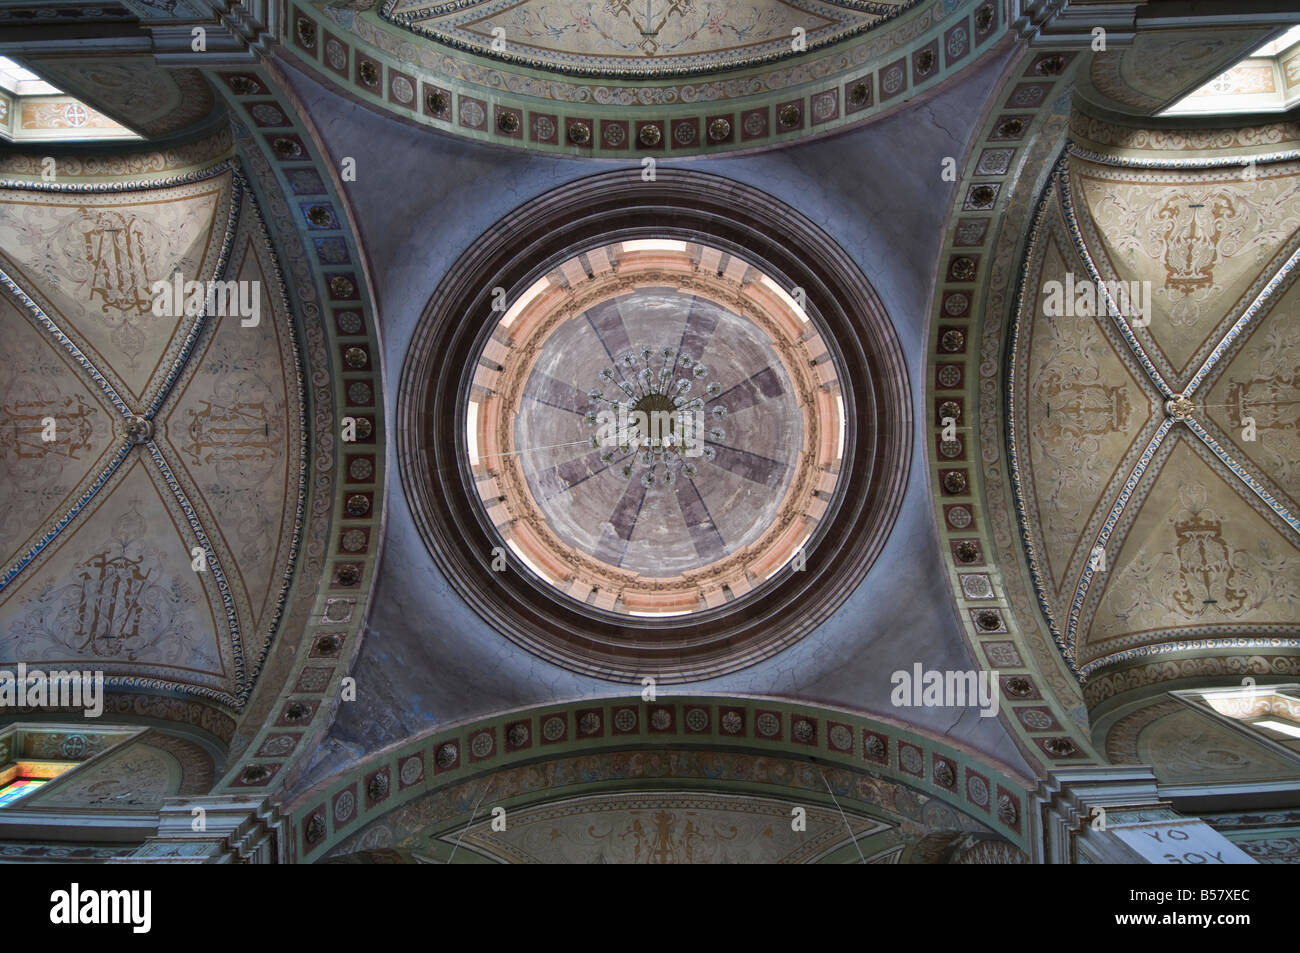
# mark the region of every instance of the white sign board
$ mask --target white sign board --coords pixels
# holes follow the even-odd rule
[[[1182,821],[1155,821],[1123,826],[1111,826],[1107,829],[1152,864],[1218,865],[1223,864],[1255,864],[1255,860],[1201,820],[1190,819]]]

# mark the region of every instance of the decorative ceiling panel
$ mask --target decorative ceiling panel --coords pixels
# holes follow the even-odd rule
[[[1107,167],[1077,159],[1072,163],[1071,178],[1078,196],[1082,228],[1104,279],[1150,282],[1150,325],[1135,332],[1145,345],[1151,342],[1167,359],[1176,376],[1183,376],[1191,360],[1223,337],[1225,322],[1235,319],[1244,297],[1277,269],[1269,266],[1281,248],[1293,245],[1300,222],[1300,171],[1295,164],[1286,164],[1166,173]]]
[[[211,519],[213,542],[228,550],[232,567],[227,578],[241,593],[242,609],[248,613],[250,631],[264,632],[283,579],[293,535],[298,474],[293,452],[301,436],[295,388],[293,343],[273,303],[274,277],[261,259],[252,235],[243,235],[243,247],[236,245],[227,274],[244,282],[255,282],[262,300],[260,323],[248,329],[236,317],[217,321],[214,332],[204,336],[191,362],[191,371],[181,379],[164,409],[158,439],[193,505],[203,508]]]
[[[169,689],[198,694],[238,707],[247,696],[278,626],[300,543],[305,492],[302,376],[293,321],[269,239],[251,194],[227,162],[168,182],[40,188],[18,186],[0,194],[0,247],[16,264],[5,259],[0,314],[22,365],[4,388],[0,412],[12,421],[0,450],[14,492],[32,505],[0,524],[8,556],[0,582],[0,628],[7,636],[2,664],[56,665],[101,672],[111,685]],[[173,298],[176,278],[200,283]],[[46,418],[53,418],[53,439],[43,440]]]
[[[1105,506],[1126,451],[1151,418],[1151,403],[1103,327],[1092,315],[1063,314],[1041,322],[1027,350],[1029,383],[1024,422],[1037,439],[1030,441],[1027,473],[1043,525],[1043,554],[1058,614],[1066,612],[1078,570],[1076,557],[1097,506]],[[1077,258],[1063,255],[1059,237],[1048,237],[1040,282],[1067,282],[1067,274],[1078,272]]]
[[[1130,46],[1102,51],[1092,58],[1089,75],[1083,80],[1083,93],[1108,108],[1139,115],[1151,115],[1207,81],[1263,42],[1270,32],[1269,28],[1251,27],[1231,29],[1221,27],[1212,33],[1204,30],[1139,32]]]
[[[1288,538],[1242,498],[1240,480],[1217,472],[1192,448],[1188,434],[1178,433],[1168,458],[1146,478],[1154,481],[1102,579],[1100,598],[1090,627],[1077,645],[1081,663],[1149,642],[1228,634],[1295,634],[1300,602],[1300,557],[1294,536]]]
[[[1201,783],[1211,780],[1221,783],[1238,783],[1256,780],[1282,780],[1295,779],[1296,764],[1269,750],[1244,733],[1233,730],[1176,701],[1155,706],[1131,716],[1137,727],[1131,729],[1136,735],[1128,762],[1150,765],[1162,784]]]
[[[151,730],[98,758],[80,771],[67,773],[26,798],[24,808],[89,809],[110,808],[116,811],[155,812],[168,797],[207,794],[213,781],[214,767],[211,755],[194,741],[157,730]]]
[[[230,690],[234,659],[224,637],[225,620],[215,612],[212,603],[221,604],[216,592],[206,593],[205,577],[191,570],[191,551],[197,540],[173,517],[169,490],[149,460],[138,453],[119,469],[79,518],[73,532],[64,532],[0,597],[0,627],[6,632],[4,663],[86,668],[143,680],[181,681],[215,690]]]
[[[1209,390],[1205,403],[1207,420],[1219,431],[1219,439],[1231,446],[1231,452],[1256,471],[1271,477],[1280,491],[1288,496],[1288,508],[1294,513],[1300,500],[1300,374],[1300,325],[1295,316],[1300,313],[1300,285],[1292,284],[1260,321]]]
[[[1243,182],[1240,163],[1219,159],[1137,164],[1103,157],[1093,162],[1071,152],[1050,181],[1033,227],[1010,349],[1011,418],[1008,425],[1013,481],[1029,563],[1041,607],[1067,662],[1083,677],[1113,666],[1207,651],[1230,655],[1266,646],[1286,653],[1300,647],[1300,526],[1290,492],[1295,486],[1294,446],[1300,374],[1300,339],[1287,317],[1300,245],[1300,167],[1293,161],[1262,162],[1257,177]],[[1150,282],[1152,293],[1125,301],[1101,282]],[[1061,252],[1063,222],[1073,253]],[[1089,293],[1061,296],[1061,285]],[[1181,667],[1170,666],[1163,678],[1178,678]]]
[[[383,8],[383,15],[392,22],[459,49],[553,71],[593,75],[613,74],[626,78],[659,78],[744,67],[797,54],[791,37],[802,28],[807,49],[812,50],[864,32],[910,8],[918,0],[892,0],[854,5],[807,0],[753,0],[739,3],[714,0],[574,0],[558,3],[547,0],[482,0],[466,3],[430,3],[419,0],[396,0]]]
[[[115,427],[115,412],[89,380],[73,372],[67,352],[52,346],[48,334],[31,323],[11,296],[0,295],[0,332],[5,342],[7,370],[0,391],[0,481],[5,485],[8,503],[0,514],[0,565],[9,566],[34,545],[42,527],[67,511],[117,452],[121,442]],[[61,434],[67,439],[46,441],[42,434]]]
[[[151,54],[134,57],[89,57],[81,54],[74,56],[29,57],[24,62],[53,85],[91,105],[146,137],[157,138],[174,134],[201,121],[213,111],[216,101],[207,82],[197,69],[160,69]]]
[[[812,863],[852,840],[865,838],[889,829],[890,824],[856,815],[842,815],[832,807],[805,806],[807,829],[792,831],[790,802],[757,796],[641,792],[599,795],[513,810],[506,832],[492,830],[492,817],[443,838],[507,863],[658,864]]]
[[[158,190],[104,194],[0,192],[0,246],[15,266],[12,278],[26,292],[41,299],[44,312],[84,352],[124,400],[147,404],[164,382],[160,374],[178,356],[189,322],[184,315],[162,316],[154,312],[153,282],[173,281],[178,271],[183,283],[214,274],[222,247],[222,229],[228,220],[231,198],[231,176]]]

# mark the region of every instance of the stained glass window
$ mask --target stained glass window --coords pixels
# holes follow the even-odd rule
[[[6,806],[30,793],[41,785],[46,784],[48,779],[26,778],[19,777],[0,787],[0,807]]]

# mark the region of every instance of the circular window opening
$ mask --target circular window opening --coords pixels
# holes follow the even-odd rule
[[[569,258],[540,278],[500,316],[477,362],[465,419],[465,447],[482,501],[501,540],[533,575],[579,603],[634,616],[679,616],[714,609],[758,591],[788,563],[807,559],[803,548],[834,495],[844,446],[844,412],[833,362],[804,309],[777,282],[740,256],[701,243],[672,240],[632,240],[605,245]]]

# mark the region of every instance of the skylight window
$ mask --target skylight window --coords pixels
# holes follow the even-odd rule
[[[1288,751],[1300,756],[1300,684],[1261,686],[1254,684],[1253,678],[1246,678],[1242,685],[1219,688],[1179,690],[1171,693],[1174,697],[1264,741],[1277,750]]]
[[[1293,27],[1280,37],[1266,44],[1251,54],[1253,57],[1274,56],[1300,42],[1300,25]]]
[[[35,74],[6,57],[0,57],[0,88],[20,96],[31,95],[58,95],[61,91],[42,80]]]
[[[1300,102],[1300,26],[1296,26],[1245,57],[1228,70],[1220,74],[1161,113],[1162,116],[1185,116],[1283,112]]]
[[[43,80],[36,74],[8,58],[0,57],[0,139],[16,142],[32,142],[139,139],[140,137],[119,123]]]
[[[1255,722],[1256,726],[1268,729],[1294,737],[1300,738],[1300,725],[1280,721],[1273,719],[1261,720]]]

